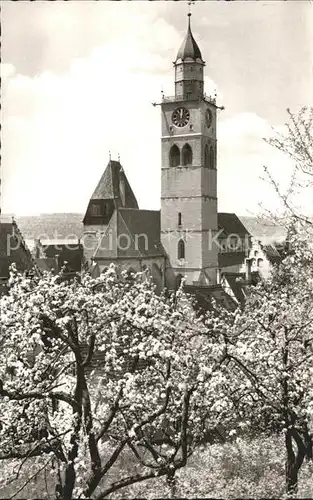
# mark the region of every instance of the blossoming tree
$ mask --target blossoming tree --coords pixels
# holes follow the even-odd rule
[[[266,432],[269,436],[276,432],[283,432],[285,437],[286,465],[286,489],[288,493],[293,493],[297,490],[298,474],[305,458],[312,459],[313,413],[313,258],[312,244],[307,232],[289,232],[289,252],[281,264],[275,268],[269,280],[258,284],[250,290],[244,309],[240,310],[233,314],[226,311],[215,319],[215,328],[227,333],[226,341],[227,345],[226,352],[228,361],[227,368],[232,375],[232,383],[227,394],[231,401],[237,417],[237,424],[253,433]]]
[[[12,271],[9,294],[1,298],[0,378],[0,459],[6,468],[6,477],[1,477],[2,487],[16,485],[14,495],[18,494],[41,474],[45,473],[47,491],[53,485],[56,497],[64,499],[91,497],[99,500],[126,486],[152,478],[164,476],[172,486],[176,469],[184,467],[193,449],[202,438],[206,421],[212,420],[212,426],[222,402],[220,397],[223,378],[221,368],[225,362],[225,342],[216,336],[199,337],[198,330],[202,328],[186,301],[156,295],[151,282],[142,275],[119,274],[113,266],[96,281],[88,276],[69,282],[62,276],[45,275],[39,278],[26,278]],[[134,467],[131,472],[125,474],[117,465],[125,452],[132,454]],[[26,480],[21,478],[26,468]]]
[[[286,189],[282,189],[276,175],[265,166],[263,167],[267,178],[270,182],[275,191],[284,211],[284,215],[289,220],[297,221],[300,225],[312,226],[312,213],[306,213],[299,204],[304,198],[311,199],[313,188],[313,107],[304,106],[297,112],[293,112],[287,108],[288,120],[283,130],[279,132],[275,130],[272,137],[265,139],[267,143],[288,157],[292,165],[292,171]],[[277,219],[275,215],[271,214],[271,218]]]

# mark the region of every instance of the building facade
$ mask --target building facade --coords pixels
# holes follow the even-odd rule
[[[214,237],[218,229],[217,212],[216,129],[216,100],[204,94],[204,62],[199,48],[192,35],[189,14],[187,34],[179,50],[174,64],[175,80],[175,96],[163,97],[161,104],[162,130],[161,204],[161,241],[168,257],[168,267],[166,271],[167,282],[183,274],[188,285],[211,285],[217,283],[218,249],[214,242]]]
[[[160,103],[161,117],[161,211],[141,210],[120,162],[110,160],[89,202],[84,219],[84,255],[85,267],[96,277],[114,261],[121,269],[136,271],[148,269],[158,288],[176,289],[183,277],[189,291],[193,289],[212,290],[217,296],[221,291],[221,275],[227,271],[236,272],[242,269],[249,250],[242,244],[233,248],[234,231],[240,232],[239,239],[246,244],[250,235],[235,214],[218,214],[217,199],[217,106],[215,97],[207,96],[204,92],[204,62],[199,48],[192,34],[189,13],[187,33],[174,62],[174,96],[163,96]]]

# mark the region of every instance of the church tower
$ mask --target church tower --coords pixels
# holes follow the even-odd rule
[[[214,242],[214,237],[217,231],[217,183],[216,160],[216,100],[204,94],[204,81],[203,72],[205,64],[202,58],[201,52],[191,32],[189,12],[187,34],[179,50],[174,64],[175,78],[175,95],[170,97],[163,96],[161,104],[162,120],[161,226],[161,240],[168,257],[168,266],[166,274],[166,283],[169,288],[175,286],[181,277],[186,277],[186,285],[215,285],[218,267],[217,246]]]

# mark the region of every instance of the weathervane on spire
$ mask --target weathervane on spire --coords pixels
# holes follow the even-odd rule
[[[188,3],[188,17],[192,16],[191,15],[191,5],[194,5],[195,4],[195,0],[189,0]]]

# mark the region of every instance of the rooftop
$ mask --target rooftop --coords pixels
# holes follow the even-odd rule
[[[188,17],[188,27],[186,36],[181,45],[176,58],[176,63],[179,59],[183,61],[189,58],[195,61],[199,59],[203,63],[201,52],[193,36],[191,31],[190,20],[191,15],[189,12]]]

